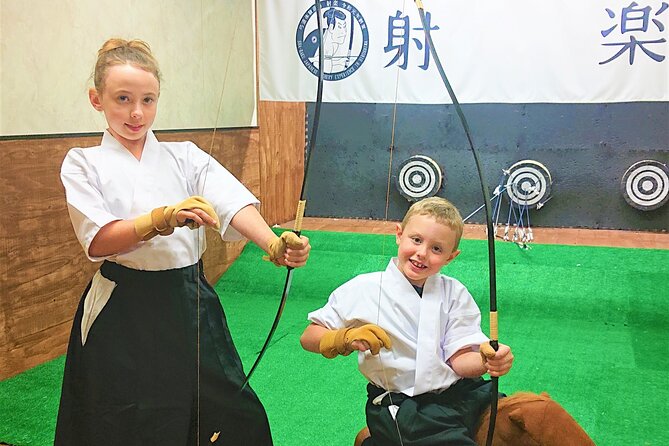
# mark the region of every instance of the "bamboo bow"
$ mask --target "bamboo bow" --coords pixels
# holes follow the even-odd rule
[[[301,188],[300,197],[298,203],[293,231],[299,236],[302,228],[302,222],[306,205],[305,191],[311,156],[315,146],[322,102],[322,96],[324,77],[324,61],[322,27],[322,17],[320,0],[314,0],[317,19],[317,25],[319,32],[319,65],[316,101],[314,112],[314,119],[309,139],[309,143],[305,161],[305,170]],[[264,343],[241,388],[245,388],[259,364],[268,347],[280,321],[290,289],[292,279],[293,267],[287,267],[286,277],[281,298],[276,315]]]
[[[432,40],[423,5],[421,0],[415,0],[421,20],[426,40],[438,71],[456,110],[465,133],[476,165],[485,207],[487,231],[489,266],[490,324],[490,344],[496,351],[498,347],[498,328],[496,286],[496,273],[495,256],[494,233],[490,198],[477,152],[474,146],[468,123],[453,89],[450,84],[444,70]],[[491,396],[491,414],[486,445],[491,446],[496,420],[498,397],[498,377],[491,377],[493,388]]]

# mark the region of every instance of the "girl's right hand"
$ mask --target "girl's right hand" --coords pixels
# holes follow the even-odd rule
[[[193,209],[181,210],[177,213],[176,218],[178,226],[189,226],[192,230],[201,226],[206,226],[214,228],[218,228],[218,221],[212,217],[205,211],[194,207]]]

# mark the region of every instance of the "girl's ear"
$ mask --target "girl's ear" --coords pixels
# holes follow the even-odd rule
[[[102,105],[101,103],[100,96],[95,88],[90,88],[89,91],[89,100],[94,109],[98,111],[103,111]]]

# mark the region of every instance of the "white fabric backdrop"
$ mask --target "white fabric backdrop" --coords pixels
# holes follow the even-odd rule
[[[669,4],[658,0],[541,0],[424,0],[425,10],[429,12],[434,44],[459,101],[465,103],[592,103],[669,100],[669,47],[667,40],[669,21]],[[336,20],[324,39],[326,50],[324,100],[328,102],[412,103],[450,103],[432,58],[426,63],[425,41],[417,8],[412,0],[322,0],[323,13],[331,14]],[[308,38],[316,29],[315,7],[310,0],[258,0],[260,51],[260,99],[279,101],[314,101],[317,81],[316,68],[319,53],[312,54],[316,42]]]
[[[163,75],[158,113],[153,128],[157,130],[256,126],[256,35],[254,2],[249,0],[203,1],[190,2],[181,0],[61,0],[55,1],[33,0],[0,0],[0,136],[101,132],[107,125],[103,115],[92,108],[88,99],[88,88],[92,86],[91,76],[96,60],[97,52],[107,38],[141,39],[147,41],[158,60]]]

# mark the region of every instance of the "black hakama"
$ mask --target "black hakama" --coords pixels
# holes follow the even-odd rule
[[[254,391],[249,386],[240,390],[245,377],[241,361],[232,340],[219,298],[206,280],[199,265],[164,271],[137,271],[105,260],[100,270],[103,276],[116,284],[110,298],[91,326],[85,344],[82,346],[81,325],[85,298],[91,285],[87,288],[76,312],[67,353],[60,406],[56,429],[55,446],[182,446],[209,445],[213,434],[220,433],[214,444],[229,446],[259,446],[272,445],[270,430],[265,410]]]
[[[442,393],[428,393],[410,397],[401,393],[393,393],[384,397],[380,405],[373,404],[373,400],[385,392],[372,384],[368,384],[368,401],[366,407],[367,424],[372,436],[363,442],[363,446],[392,446],[396,445],[411,446],[476,446],[477,444],[473,439],[480,416],[490,403],[492,386],[490,381],[479,379],[462,379]],[[395,421],[389,409],[390,405],[399,406]]]

